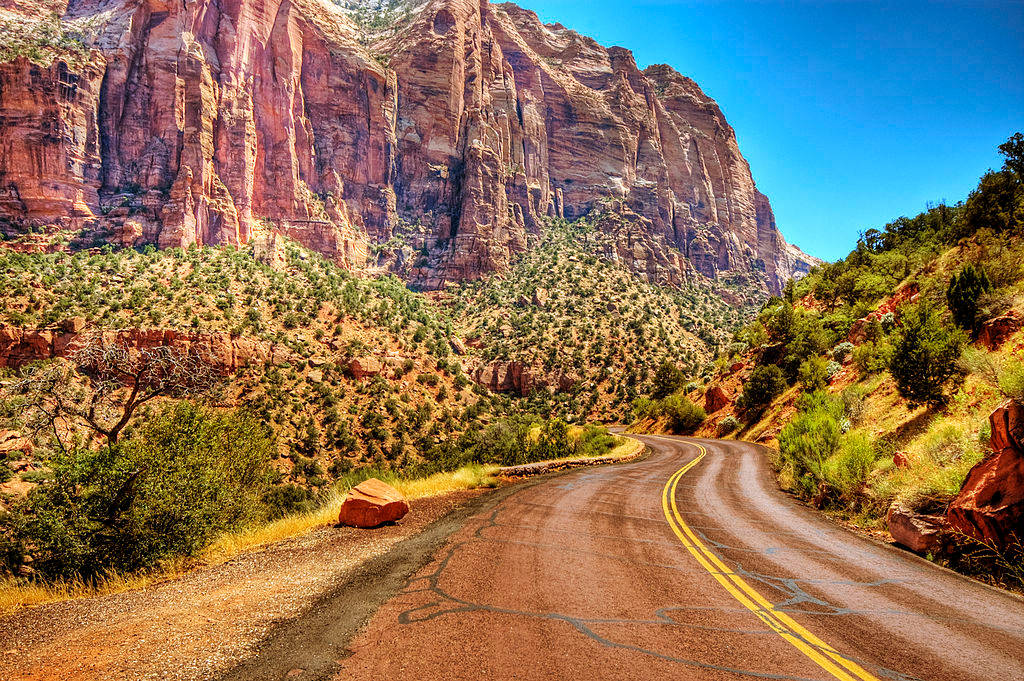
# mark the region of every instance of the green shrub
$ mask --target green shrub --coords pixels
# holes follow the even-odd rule
[[[892,346],[888,341],[880,340],[876,342],[867,341],[853,349],[853,359],[854,363],[862,374],[875,374],[887,369],[892,355]]]
[[[799,372],[799,380],[803,388],[807,392],[814,392],[824,390],[828,383],[829,378],[827,365],[824,359],[816,356],[806,360],[801,364]]]
[[[668,396],[659,403],[659,412],[668,417],[670,429],[676,433],[691,433],[701,425],[707,417],[703,408],[679,393]]]
[[[841,363],[854,352],[855,347],[850,341],[845,341],[838,344],[832,348],[831,353],[832,359]]]
[[[633,400],[631,407],[633,420],[635,421],[647,418],[655,413],[656,409],[656,405],[654,401],[644,396],[640,396]]]
[[[774,365],[763,365],[755,368],[743,385],[742,406],[755,411],[759,411],[768,405],[779,395],[786,390],[788,385],[781,369]]]
[[[948,400],[948,392],[961,384],[963,379],[958,361],[967,340],[962,331],[950,328],[944,324],[938,311],[927,302],[910,307],[903,316],[901,332],[895,343],[889,369],[895,380],[899,394],[913,406],[926,405],[933,407],[944,405]]]
[[[260,498],[268,483],[268,466],[272,445],[267,427],[244,413],[219,413],[184,401],[165,409],[138,431],[132,439],[98,450],[73,450],[50,461],[53,479],[34,488],[5,520],[6,529],[33,558],[33,566],[43,577],[92,576],[109,569],[128,571],[152,566],[164,558],[195,553],[219,533],[263,518]]]
[[[960,273],[952,276],[947,289],[947,301],[954,320],[960,327],[972,332],[977,328],[979,305],[979,301],[984,293],[990,291],[992,287],[984,268],[980,267],[976,268],[969,263]]]
[[[719,422],[718,429],[718,433],[722,436],[727,435],[739,429],[741,424],[735,416],[728,415]]]
[[[843,409],[840,401],[823,392],[803,394],[798,402],[798,413],[782,430],[779,437],[780,469],[784,480],[802,496],[811,497],[818,493],[820,483],[823,479],[825,462],[839,449],[841,433],[840,421],[843,417]]]
[[[874,443],[868,435],[860,432],[851,432],[842,437],[837,451],[825,461],[822,470],[822,477],[829,487],[830,492],[849,501],[860,492],[874,463],[876,456]]]
[[[654,399],[662,399],[667,397],[680,390],[683,386],[685,382],[685,377],[682,371],[675,365],[665,360],[656,370],[653,381],[652,395]]]

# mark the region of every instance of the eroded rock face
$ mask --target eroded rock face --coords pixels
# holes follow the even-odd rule
[[[992,453],[971,469],[958,495],[948,508],[947,519],[953,530],[1000,549],[1024,541],[1024,406],[1009,400],[990,414]]]
[[[339,514],[339,524],[362,528],[372,528],[388,522],[394,522],[405,516],[409,510],[408,503],[400,492],[378,479],[371,478],[352,488],[343,501]]]
[[[0,325],[0,368],[17,368],[34,361],[51,359],[70,355],[86,341],[140,350],[148,350],[160,347],[171,347],[190,353],[195,353],[207,359],[216,372],[227,374],[244,367],[270,362],[283,365],[297,358],[292,351],[282,346],[258,340],[231,336],[226,333],[183,332],[171,329],[129,329],[88,333],[85,329],[84,320],[73,318],[52,329],[30,329]]]
[[[268,232],[284,234],[354,269],[367,264],[368,244],[400,233],[412,249],[389,262],[421,287],[436,288],[506,267],[544,216],[580,217],[615,202],[622,220],[604,221],[601,228],[623,233],[615,254],[652,280],[681,284],[695,271],[714,279],[722,272],[748,273],[752,282],[777,292],[785,279],[814,262],[784,241],[719,108],[694,82],[662,64],[639,70],[630,51],[606,47],[511,4],[494,5],[476,0],[432,0],[398,31],[369,45],[344,10],[321,0],[240,0],[173,3],[162,0],[70,0],[63,19],[87,30],[88,55],[39,67],[20,57],[0,68],[0,216],[19,223],[85,226],[123,245],[238,244]]]

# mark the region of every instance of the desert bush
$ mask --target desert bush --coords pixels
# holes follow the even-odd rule
[[[954,321],[962,328],[973,332],[977,327],[979,303],[984,293],[990,291],[992,287],[984,268],[969,264],[959,273],[952,276],[946,292],[947,300]]]
[[[841,363],[854,352],[854,345],[848,341],[843,341],[832,348],[830,353],[833,360]]]
[[[841,434],[840,421],[843,417],[842,403],[823,392],[803,394],[798,402],[798,413],[782,430],[779,437],[780,475],[787,485],[803,496],[810,497],[817,494],[820,482],[824,479],[824,464],[839,448]]]
[[[741,425],[736,416],[728,415],[719,422],[718,429],[718,433],[722,436],[727,435],[737,430]]]
[[[933,407],[944,405],[948,400],[948,392],[962,384],[962,374],[958,361],[966,342],[965,334],[957,329],[951,329],[943,322],[937,309],[925,302],[910,307],[903,316],[903,326],[895,343],[888,369],[896,381],[899,394],[913,406],[926,405]]]
[[[780,394],[786,390],[787,384],[784,374],[778,366],[772,365],[763,365],[755,368],[743,385],[742,407],[756,411],[760,410],[768,405]]]
[[[880,340],[876,342],[867,341],[853,349],[853,361],[855,365],[862,374],[875,374],[887,369],[892,355],[892,346],[888,341]]]
[[[259,500],[268,483],[268,465],[272,444],[266,426],[244,413],[215,411],[182,401],[160,412],[130,439],[98,450],[80,449],[56,455],[50,463],[52,479],[36,487],[3,520],[6,531],[33,559],[33,568],[44,577],[95,576],[107,570],[129,571],[149,567],[172,556],[193,554],[219,533],[263,518],[263,507]]]
[[[662,399],[668,397],[682,388],[685,382],[685,377],[682,371],[673,363],[666,361],[658,366],[653,379],[652,396],[655,399]]]
[[[828,367],[825,361],[821,358],[816,356],[807,359],[801,364],[799,372],[799,380],[803,389],[807,392],[815,392],[825,389],[829,380]]]
[[[668,418],[668,424],[671,430],[676,433],[691,433],[701,425],[707,417],[703,408],[679,393],[668,396],[658,404],[659,412]]]

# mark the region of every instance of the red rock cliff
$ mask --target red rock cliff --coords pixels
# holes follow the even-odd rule
[[[65,30],[81,39],[84,49],[52,48],[49,66],[19,56],[0,66],[0,215],[12,223],[82,228],[126,244],[150,242],[163,246],[241,243],[264,231],[282,232],[352,268],[367,265],[368,244],[398,234],[428,256],[403,267],[414,282],[431,288],[503,268],[523,248],[541,216],[580,217],[613,198],[642,236],[631,248],[630,264],[645,274],[666,269],[671,282],[692,268],[712,278],[725,271],[749,272],[776,292],[784,279],[808,264],[802,254],[785,243],[719,108],[693,81],[662,65],[639,70],[629,50],[602,46],[559,25],[544,25],[527,9],[470,0],[432,0],[387,35],[366,36],[345,10],[323,0],[73,0],[61,11]],[[0,0],[17,29],[45,20],[45,12],[23,0]]]

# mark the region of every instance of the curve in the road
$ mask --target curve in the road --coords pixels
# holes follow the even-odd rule
[[[339,677],[346,679],[655,679],[758,679],[991,681],[1024,679],[1024,601],[937,567],[920,558],[847,532],[779,491],[761,448],[745,443],[649,436],[650,457],[633,463],[576,471],[515,490],[467,519],[397,595],[384,603],[352,645]]]

